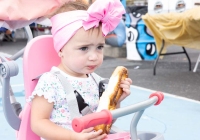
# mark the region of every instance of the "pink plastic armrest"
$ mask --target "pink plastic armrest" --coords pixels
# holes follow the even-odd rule
[[[107,137],[103,140],[131,140],[131,137],[129,132],[121,132],[123,133],[119,133],[111,134],[107,135]]]
[[[103,110],[100,112],[94,113],[84,116],[80,118],[77,118],[73,119],[72,124],[72,126],[75,132],[80,132],[84,129],[95,126],[101,124],[110,124],[112,121],[112,116],[109,110]]]

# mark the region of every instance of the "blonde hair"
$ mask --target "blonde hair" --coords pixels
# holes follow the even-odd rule
[[[59,7],[52,13],[46,16],[49,18],[50,18],[55,15],[61,13],[70,11],[79,10],[87,10],[89,7],[89,2],[88,4],[87,0],[75,0],[77,1],[72,1],[65,3]]]

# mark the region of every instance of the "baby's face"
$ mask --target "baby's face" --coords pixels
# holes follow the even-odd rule
[[[103,60],[103,50],[105,42],[105,39],[102,33],[102,32],[101,28],[96,28],[86,31],[82,28],[80,28],[74,36],[69,40],[67,44],[63,47],[62,52],[63,57],[61,57],[61,64],[64,69],[64,71],[73,76],[80,77],[85,77],[87,73],[88,74],[93,72],[102,64]]]

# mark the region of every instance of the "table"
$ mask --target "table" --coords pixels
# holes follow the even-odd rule
[[[199,7],[195,7],[182,13],[168,13],[151,15],[147,13],[146,15],[142,16],[142,18],[147,27],[148,28],[149,28],[153,35],[156,43],[156,47],[158,52],[159,52],[159,55],[169,55],[171,54],[164,53],[166,54],[162,54],[162,51],[166,51],[165,50],[167,46],[176,45],[180,46],[183,48],[183,52],[171,53],[172,54],[176,54],[185,53],[188,59],[189,63],[189,70],[191,70],[191,64],[190,59],[185,48],[185,47],[189,48],[200,49],[199,45],[200,43],[200,13],[200,9]],[[154,66],[154,75],[156,74],[156,70],[155,72],[157,61],[158,63],[159,56],[155,61]],[[196,68],[199,62],[198,58],[196,65]]]

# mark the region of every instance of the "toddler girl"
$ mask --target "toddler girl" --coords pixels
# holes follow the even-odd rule
[[[94,73],[94,71],[103,63],[103,51],[105,40],[105,35],[116,27],[120,21],[124,12],[124,8],[119,0],[97,0],[87,9],[87,5],[84,5],[82,1],[70,2],[62,6],[51,19],[52,25],[52,32],[55,50],[56,50],[60,58],[60,63],[57,67],[52,67],[51,71],[46,73],[41,76],[32,94],[31,123],[32,130],[43,139],[54,140],[98,140],[106,138],[106,134],[101,134],[102,130],[95,132],[94,133],[93,128],[84,129],[80,134],[73,131],[71,125],[72,117],[69,110],[69,104],[66,91],[62,85],[60,79],[53,73],[58,71],[70,83],[73,90],[79,93],[87,104],[92,112],[95,112],[98,106],[99,98],[99,91],[96,79],[100,80],[104,79]],[[118,108],[120,106],[120,102],[130,94],[130,87],[132,80],[128,78],[121,82],[121,86],[124,92],[118,104]],[[95,80],[92,75],[95,75]]]

